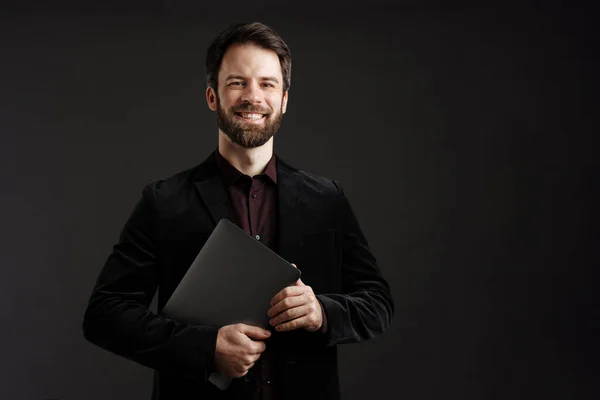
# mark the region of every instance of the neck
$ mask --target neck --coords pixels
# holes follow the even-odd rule
[[[273,137],[266,143],[260,147],[248,149],[231,142],[231,140],[223,133],[219,129],[218,150],[223,157],[233,166],[241,172],[248,176],[253,177],[262,173],[273,154]]]

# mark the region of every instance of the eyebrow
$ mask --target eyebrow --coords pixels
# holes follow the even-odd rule
[[[278,79],[272,76],[268,76],[266,77],[260,77],[260,80],[263,81],[271,81],[277,83],[279,83]],[[225,80],[227,81],[233,79],[247,79],[243,76],[239,75],[229,75]]]

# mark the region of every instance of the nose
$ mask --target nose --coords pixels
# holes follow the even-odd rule
[[[262,96],[260,88],[256,82],[251,82],[244,88],[241,99],[243,102],[247,102],[251,104],[262,104]]]

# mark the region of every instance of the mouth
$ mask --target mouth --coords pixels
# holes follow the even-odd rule
[[[235,115],[239,118],[245,121],[254,122],[256,122],[264,120],[266,116],[266,114],[259,113],[241,112],[236,112]]]

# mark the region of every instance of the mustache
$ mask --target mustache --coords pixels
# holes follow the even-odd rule
[[[269,114],[273,111],[270,109],[266,109],[262,107],[249,104],[244,104],[246,105],[241,105],[237,107],[232,108],[232,111],[236,113],[243,112],[255,113],[264,114]]]

